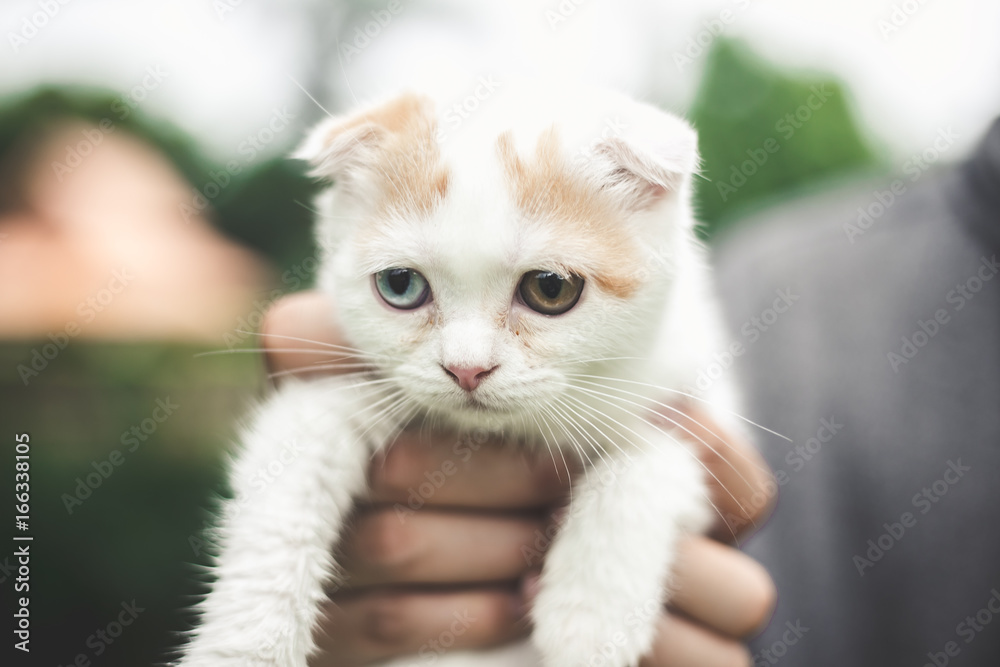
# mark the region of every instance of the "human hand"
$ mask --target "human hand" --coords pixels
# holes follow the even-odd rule
[[[566,502],[569,484],[561,462],[437,434],[430,438],[405,433],[387,453],[375,459],[370,471],[371,503],[360,508],[339,549],[347,583],[326,605],[319,641],[324,653],[313,662],[318,667],[351,667],[436,648],[435,641],[448,636],[451,649],[476,649],[508,642],[530,632],[525,617],[536,588],[536,574],[554,522],[553,513]],[[721,540],[734,540],[762,520],[771,507],[765,493],[771,476],[757,453],[747,444],[726,436],[701,413],[686,405],[684,419],[673,412],[664,413],[704,441],[698,454],[712,475],[713,499],[721,517],[714,539],[697,535],[683,540],[675,565],[671,612],[661,614],[653,649],[641,667],[696,667],[751,665],[750,658],[740,639],[757,629],[770,615],[775,596],[772,580],[758,563]],[[331,372],[328,368],[317,370],[317,345],[293,339],[340,344],[332,305],[325,296],[309,291],[284,298],[267,313],[263,339],[268,367],[276,377]],[[455,633],[456,612],[465,619]]]

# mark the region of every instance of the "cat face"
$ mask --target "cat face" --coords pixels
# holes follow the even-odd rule
[[[695,161],[694,134],[681,120],[606,92],[590,98],[517,91],[495,102],[441,144],[435,104],[428,99],[408,94],[348,117],[331,119],[317,128],[298,154],[312,162],[316,173],[335,182],[324,198],[319,240],[329,250],[320,283],[334,296],[346,335],[353,345],[376,357],[378,369],[418,409],[444,416],[459,426],[511,428],[549,410],[568,414],[583,407],[563,398],[574,373],[585,373],[615,357],[640,357],[658,328],[663,302],[670,289],[670,249],[691,232],[686,202],[689,176]],[[607,120],[613,114],[626,133],[607,137]]]

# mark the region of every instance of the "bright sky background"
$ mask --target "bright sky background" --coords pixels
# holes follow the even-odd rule
[[[0,6],[0,95],[20,91],[42,82],[97,84],[123,90],[140,85],[149,68],[165,73],[141,103],[144,111],[169,119],[195,135],[219,159],[231,157],[247,134],[264,127],[276,109],[287,108],[303,122],[315,120],[318,108],[298,86],[303,85],[334,113],[352,96],[364,99],[407,83],[433,86],[482,73],[509,71],[547,71],[613,85],[660,101],[681,112],[690,102],[704,57],[680,69],[673,60],[699,32],[708,41],[706,22],[726,17],[725,34],[746,36],[762,54],[784,65],[834,72],[850,85],[861,119],[899,162],[930,144],[939,129],[950,126],[960,135],[955,157],[974,143],[1000,110],[1000,3],[988,0],[810,0],[707,0],[695,3],[612,0],[400,0],[399,10],[348,65],[344,48],[353,38],[355,24],[318,25],[313,13],[320,4],[346,16],[344,3],[303,0],[272,1],[234,0],[68,0],[5,0]],[[298,126],[268,147],[272,154],[285,150],[303,131]],[[886,35],[879,23],[891,19],[895,8],[899,28]],[[19,41],[32,19],[41,26],[32,37]],[[373,11],[389,6],[389,0],[372,0]],[[49,18],[42,13],[45,6],[59,9]],[[354,14],[364,25],[372,16]]]

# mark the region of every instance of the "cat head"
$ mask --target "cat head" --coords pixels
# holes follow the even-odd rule
[[[320,199],[319,243],[327,251],[319,283],[334,299],[350,344],[379,359],[378,371],[413,404],[464,426],[511,427],[545,411],[575,409],[566,391],[575,376],[612,357],[645,357],[656,335],[672,280],[676,256],[692,236],[688,197],[697,158],[695,132],[679,118],[612,92],[513,87],[462,116],[428,98],[409,93],[317,126],[296,155],[310,162],[314,174],[333,183]]]

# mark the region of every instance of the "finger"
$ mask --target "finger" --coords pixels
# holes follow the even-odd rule
[[[716,634],[685,619],[669,615],[662,615],[657,624],[657,634],[650,654],[640,662],[640,667],[751,667],[751,657],[745,646],[734,640]]]
[[[336,312],[332,299],[317,291],[307,291],[292,294],[281,298],[271,306],[265,316],[262,328],[261,345],[266,351],[265,358],[270,373],[280,376],[294,372],[297,376],[333,372],[329,369],[315,370],[319,362],[324,365],[335,356],[329,354],[333,349],[328,345],[344,345],[335,322]]]
[[[674,590],[671,596],[670,605],[692,619],[720,634],[736,638],[748,636],[769,620],[776,600],[775,586],[770,576],[758,562],[737,550],[708,538],[698,536],[685,539],[680,545],[674,572]]]
[[[445,650],[481,648],[510,641],[527,633],[528,627],[524,620],[524,605],[518,593],[500,588],[436,592],[378,591],[325,603],[317,639],[322,655],[309,663],[315,667],[348,667],[408,654],[437,655]]]
[[[355,521],[354,529],[344,544],[342,562],[350,576],[347,585],[354,587],[400,583],[455,583],[508,581],[517,579],[531,566],[539,563],[549,541],[545,520],[533,518],[426,511],[402,514],[392,507],[363,512]]]
[[[721,539],[732,539],[749,529],[756,528],[771,512],[777,493],[777,487],[770,469],[756,450],[746,439],[724,429],[702,408],[689,404],[684,404],[674,410],[661,410],[664,417],[692,435],[700,459],[710,473],[707,479],[712,499],[725,524],[716,531]]]
[[[417,510],[426,506],[495,509],[533,509],[563,502],[568,495],[571,479],[576,472],[573,462],[551,457],[547,453],[536,455],[480,438],[405,433],[389,448],[374,458],[370,470],[371,502],[398,504],[409,510]]]

